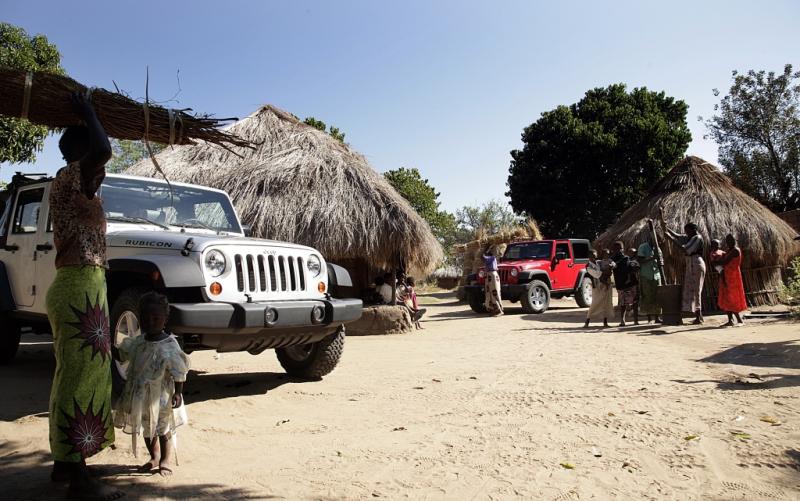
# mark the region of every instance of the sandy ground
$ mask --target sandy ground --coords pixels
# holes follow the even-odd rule
[[[193,353],[194,371],[185,392],[191,424],[180,431],[180,466],[171,480],[134,473],[129,436],[119,435],[115,449],[102,452],[90,462],[104,466],[107,481],[127,491],[131,499],[215,498],[220,499],[532,499],[555,500],[600,499],[800,499],[800,325],[783,322],[752,323],[744,328],[720,329],[721,317],[712,317],[704,328],[647,326],[585,331],[577,327],[585,314],[566,299],[542,316],[526,315],[516,308],[503,318],[477,317],[445,295],[434,296],[422,331],[409,335],[348,338],[340,367],[321,382],[298,382],[286,378],[271,351],[260,355]],[[15,364],[0,368],[0,483],[5,499],[52,499],[66,490],[48,482],[47,401],[54,360],[48,337],[27,337]]]

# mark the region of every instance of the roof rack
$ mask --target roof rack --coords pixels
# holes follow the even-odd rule
[[[7,189],[12,190],[24,186],[48,180],[51,177],[46,173],[24,173],[17,171],[12,177]]]

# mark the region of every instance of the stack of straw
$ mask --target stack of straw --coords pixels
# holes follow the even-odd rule
[[[0,115],[17,118],[23,118],[33,123],[57,129],[82,124],[80,117],[74,111],[70,101],[70,95],[75,92],[89,95],[98,118],[109,136],[119,139],[138,140],[144,139],[165,144],[193,144],[197,139],[220,145],[226,149],[230,146],[252,147],[251,143],[219,129],[221,125],[237,119],[233,118],[218,119],[203,115],[192,115],[187,113],[191,109],[171,110],[146,102],[140,103],[118,92],[111,92],[104,89],[89,89],[69,77],[43,72],[31,72],[0,67]]]

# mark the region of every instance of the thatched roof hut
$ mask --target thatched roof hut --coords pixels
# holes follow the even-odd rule
[[[425,273],[432,271],[443,258],[442,249],[428,225],[385,179],[372,168],[363,156],[329,135],[303,123],[293,115],[268,104],[230,127],[229,132],[256,144],[255,149],[235,148],[229,151],[208,143],[167,148],[155,157],[170,180],[200,184],[224,190],[229,193],[243,222],[252,226],[254,236],[298,243],[315,247],[328,259],[357,272],[354,281],[368,283],[370,272],[381,269],[391,270],[400,265]],[[127,174],[156,176],[151,159],[145,159],[128,169]]]
[[[659,220],[659,207],[663,207],[668,225],[673,229],[681,231],[685,223],[696,222],[703,237],[723,239],[729,232],[736,236],[743,251],[742,267],[748,299],[751,305],[772,304],[777,303],[777,291],[782,282],[781,275],[791,258],[800,253],[800,247],[793,239],[797,234],[790,226],[761,204],[734,186],[730,179],[715,166],[698,157],[688,156],[675,165],[666,176],[654,186],[646,197],[623,213],[618,222],[606,230],[594,243],[595,248],[608,248],[615,240],[622,240],[628,246],[638,245],[646,240],[648,234],[647,219]],[[668,283],[682,282],[683,262],[681,250],[667,241],[657,223],[657,231],[665,256]],[[714,273],[710,273],[706,283],[705,293],[707,306],[715,308],[717,279]]]

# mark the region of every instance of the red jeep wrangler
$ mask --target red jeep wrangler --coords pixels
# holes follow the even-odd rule
[[[520,301],[523,309],[527,313],[542,313],[548,309],[550,299],[574,295],[578,306],[587,307],[591,305],[592,291],[591,278],[587,275],[585,269],[589,259],[590,241],[583,239],[566,239],[560,240],[521,241],[509,243],[503,257],[498,260],[498,269],[501,285],[502,299],[514,302]],[[485,271],[482,267],[477,274],[472,275],[465,289],[466,296],[473,311],[485,314],[484,293]]]

